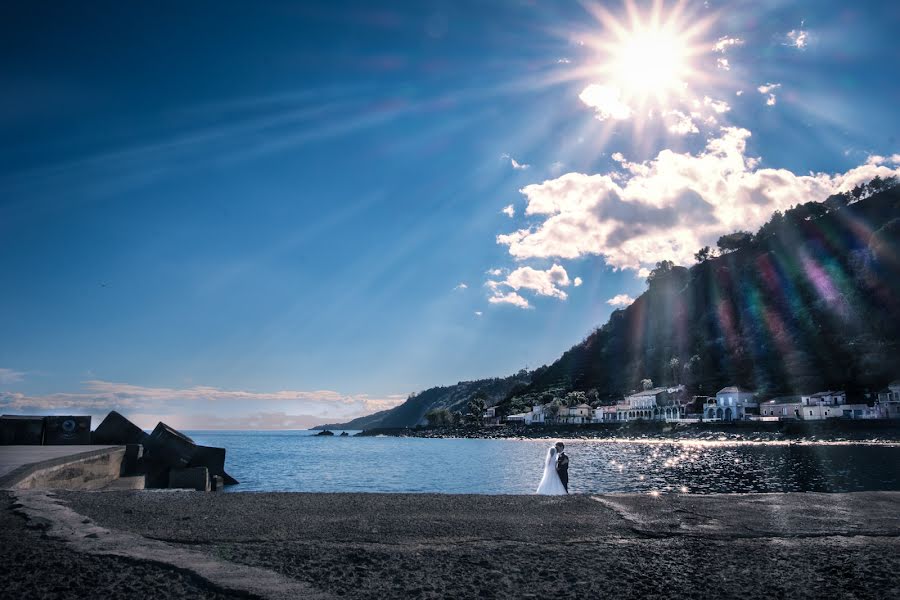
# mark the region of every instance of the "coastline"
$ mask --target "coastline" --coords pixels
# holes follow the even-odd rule
[[[656,439],[702,441],[773,441],[900,442],[900,420],[830,420],[807,422],[798,421],[764,422],[747,421],[728,423],[715,422],[683,424],[679,423],[634,421],[626,423],[605,423],[578,425],[504,425],[475,428],[465,426],[441,428],[418,427],[410,428],[374,428],[355,434],[364,437],[382,436],[397,437],[482,439],[570,439],[637,440]]]
[[[563,497],[414,494],[363,494],[136,492],[59,492],[43,499],[61,504],[79,517],[60,540],[56,509],[41,517],[20,518],[37,497],[9,495],[4,504],[3,563],[8,566],[6,592],[23,597],[58,585],[71,592],[56,595],[62,598],[88,597],[85,582],[117,568],[117,580],[98,595],[123,598],[152,591],[159,597],[248,598],[248,593],[200,576],[183,564],[169,565],[158,553],[201,553],[220,563],[267,572],[285,585],[306,586],[312,597],[353,598],[565,598],[588,597],[643,598],[747,598],[896,597],[900,586],[900,493],[684,495],[575,495]],[[154,550],[138,561],[120,546],[116,557],[103,554],[107,538],[131,535],[131,548],[145,546]],[[81,583],[67,586],[55,569],[62,557],[81,573]],[[275,587],[249,597],[288,597]]]

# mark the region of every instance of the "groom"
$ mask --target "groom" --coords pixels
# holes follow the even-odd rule
[[[561,442],[557,442],[555,446],[557,450],[557,455],[556,470],[563,485],[568,494],[568,475],[569,459],[564,450],[564,444]]]

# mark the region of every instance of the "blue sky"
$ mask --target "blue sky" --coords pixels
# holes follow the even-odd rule
[[[163,3],[158,5],[9,2],[0,10],[0,379],[0,411],[102,414],[115,407],[150,427],[159,416],[183,427],[293,427],[366,414],[433,385],[506,374],[552,361],[645,288],[641,272],[666,256],[686,265],[696,248],[733,229],[758,227],[774,211],[897,170],[900,150],[900,47],[895,40],[900,13],[897,3],[795,2],[635,2],[631,20],[625,3],[510,1]],[[641,54],[648,38],[654,55]]]

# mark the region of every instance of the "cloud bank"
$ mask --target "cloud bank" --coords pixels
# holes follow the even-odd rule
[[[516,259],[572,259],[599,254],[614,268],[642,269],[667,258],[683,265],[692,264],[695,251],[706,245],[713,245],[719,236],[738,230],[754,230],[766,222],[775,210],[784,210],[797,203],[825,197],[876,177],[900,174],[900,169],[885,167],[887,160],[870,162],[840,174],[815,173],[799,175],[785,169],[759,168],[760,159],[746,155],[746,144],[751,131],[735,127],[722,127],[698,154],[680,153],[665,149],[651,160],[635,163],[616,152],[621,170],[600,174],[568,173],[559,177],[524,187],[520,191],[526,198],[525,215],[540,219],[530,227],[497,236],[497,243],[508,247],[509,254]],[[510,274],[506,281],[493,283],[521,289],[521,280],[511,276],[529,267],[523,267]]]

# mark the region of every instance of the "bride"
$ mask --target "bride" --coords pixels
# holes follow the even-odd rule
[[[535,494],[546,495],[564,495],[567,493],[561,481],[556,469],[557,449],[552,446],[548,449],[545,461],[543,476]]]

